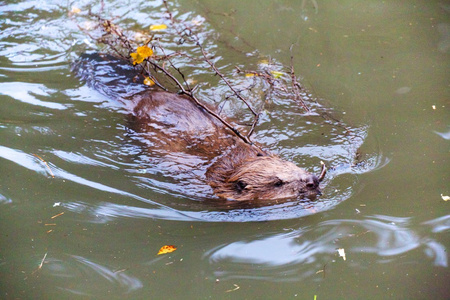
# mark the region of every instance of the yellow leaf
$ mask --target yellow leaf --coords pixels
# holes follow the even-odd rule
[[[81,13],[81,9],[80,9],[77,7],[73,6],[71,10],[72,15],[73,14],[77,14]]]
[[[151,56],[153,54],[153,50],[148,47],[149,46],[143,45],[145,46],[138,47],[136,53],[131,53],[130,56],[132,57],[133,61],[133,65],[141,63],[147,58]]]
[[[256,75],[253,73],[247,73],[246,72],[245,77],[253,77]]]
[[[147,77],[146,76],[143,83],[148,86],[152,86],[156,84],[155,83],[151,78]]]
[[[270,72],[274,77],[275,78],[277,79],[284,75],[284,73],[277,71],[270,71]]]
[[[148,28],[152,31],[157,31],[167,29],[167,25],[163,24],[156,24],[152,25]]]
[[[450,196],[448,196],[441,194],[441,198],[445,201],[446,201],[450,200]]]
[[[163,254],[170,253],[176,250],[177,249],[176,246],[170,245],[166,245],[162,247],[161,247],[158,253],[156,254],[158,255]]]
[[[137,48],[137,53],[141,56],[146,58],[152,55],[153,54],[153,50],[148,47],[148,46],[145,45]]]
[[[141,63],[141,62],[145,59],[141,57],[136,53],[132,53],[130,54],[133,60],[133,65]]]

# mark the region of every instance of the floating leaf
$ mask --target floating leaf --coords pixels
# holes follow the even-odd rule
[[[145,46],[138,47],[136,53],[132,53],[130,54],[133,60],[133,65],[141,63],[147,58],[151,56],[153,54],[153,50],[148,47],[149,46],[143,45]]]
[[[167,29],[167,25],[163,24],[155,24],[153,25],[152,25],[148,28],[152,31],[158,31],[162,30]]]
[[[277,79],[284,75],[284,74],[283,72],[275,71],[270,71],[270,72],[274,77],[275,78]]]
[[[144,81],[143,82],[144,84],[148,86],[152,86],[156,84],[155,83],[150,77],[145,77]]]
[[[176,246],[170,245],[166,245],[162,247],[161,247],[158,253],[156,254],[158,255],[165,254],[173,252],[177,249]]]
[[[346,260],[346,256],[344,248],[341,248],[337,249],[339,256],[343,258],[344,262]]]
[[[450,196],[448,196],[441,194],[441,198],[445,201],[446,201],[450,200]]]

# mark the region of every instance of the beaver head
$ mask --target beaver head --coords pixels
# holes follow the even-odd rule
[[[220,197],[232,200],[254,200],[259,199],[263,200],[292,198],[303,197],[313,197],[320,194],[319,183],[318,177],[309,173],[290,162],[285,161],[274,155],[266,155],[254,150],[247,146],[237,146],[229,153],[224,155],[214,164],[209,168],[206,175],[208,183],[213,189],[214,193]]]

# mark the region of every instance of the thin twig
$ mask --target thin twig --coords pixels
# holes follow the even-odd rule
[[[290,48],[291,56],[291,64],[290,69],[291,81],[292,89],[296,97],[296,100],[300,102],[301,105],[309,114],[310,110],[306,104],[304,102],[301,96],[300,95],[301,90],[302,92],[302,88],[300,84],[298,83],[296,75],[295,75],[293,58],[292,49],[293,45],[292,44]]]
[[[253,144],[249,137],[243,135],[235,128],[229,123],[205,105],[200,102],[197,98],[192,92],[192,90],[185,89],[183,85],[179,82],[177,78],[163,67],[150,60],[149,59],[149,63],[157,69],[161,71],[175,83],[180,89],[180,93],[185,95],[189,97],[197,105],[203,109],[218,120],[229,129],[236,135],[246,143],[251,145]]]
[[[46,161],[36,154],[32,154],[39,159],[45,164],[49,171],[52,178],[56,178],[55,177],[51,169],[47,163]]]
[[[38,268],[39,269],[41,269],[45,260],[48,253],[49,252],[46,252]]]
[[[243,98],[239,92],[237,92],[231,84],[225,77],[217,68],[213,62],[209,59],[204,49],[201,44],[198,41],[196,45],[200,48],[200,49],[205,59],[205,60],[211,67],[214,71],[225,83],[236,96],[237,97],[246,104],[249,109],[255,117],[259,115],[256,113],[249,103]]]

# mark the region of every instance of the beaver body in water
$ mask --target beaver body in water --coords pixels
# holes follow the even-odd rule
[[[223,124],[186,96],[168,92],[145,89],[140,92],[122,98],[123,103],[129,113],[131,127],[145,137],[150,144],[149,149],[154,152],[159,150],[185,153],[199,157],[209,162],[206,166],[204,181],[212,188],[215,195],[230,200],[266,200],[305,197],[314,197],[320,193],[318,177],[291,163],[263,150],[259,147],[245,143],[228,129]],[[76,68],[78,74],[90,84],[98,89],[106,91],[93,83],[95,79],[95,72],[91,74],[93,55],[82,57]],[[102,60],[107,63],[118,63],[116,58],[109,56],[95,55],[95,60]],[[88,62],[90,67],[86,68]]]

